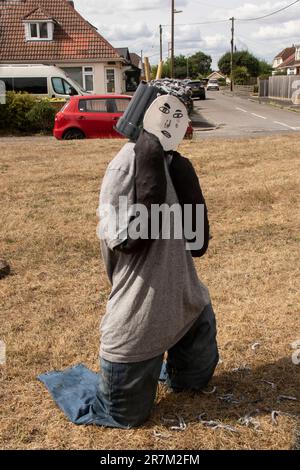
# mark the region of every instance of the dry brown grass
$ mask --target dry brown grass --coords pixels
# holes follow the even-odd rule
[[[299,247],[298,210],[300,134],[260,138],[253,140],[187,142],[182,147],[182,153],[192,158],[200,176],[209,206],[213,237],[208,256],[197,262],[198,273],[210,288],[219,324],[219,343],[222,360],[212,384],[218,386],[216,395],[171,394],[160,386],[156,408],[149,422],[142,429],[126,431],[89,427],[77,427],[69,423],[56,407],[45,389],[35,378],[40,373],[82,362],[97,371],[99,342],[98,325],[105,308],[109,287],[99,253],[99,245],[95,233],[97,221],[96,212],[100,182],[107,164],[124,142],[118,141],[57,142],[49,138],[3,140],[0,144],[1,243],[0,255],[11,262],[13,274],[0,282],[0,338],[7,343],[7,366],[0,368],[0,447],[7,449],[205,449],[288,449],[295,445],[297,421],[294,416],[281,415],[277,427],[271,424],[271,411],[275,409],[294,415],[299,414],[299,402],[277,402],[278,395],[291,395],[299,398],[299,366],[293,365],[291,343],[300,339],[299,292],[297,258]],[[237,427],[238,433],[206,428],[197,422],[197,415],[204,412],[212,419]],[[170,431],[161,418],[182,415],[188,424],[186,432]],[[237,424],[237,418],[257,409],[260,431]],[[232,393],[244,401],[239,405],[229,405],[216,398],[227,393]],[[247,363],[251,371],[232,372],[232,368],[243,367]],[[166,439],[153,436],[155,430],[168,435]],[[253,352],[251,344],[260,342],[260,348]],[[276,390],[262,380],[276,382]]]

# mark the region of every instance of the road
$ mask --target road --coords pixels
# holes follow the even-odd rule
[[[248,137],[260,135],[265,135],[277,133],[291,133],[300,132],[300,113],[293,112],[283,109],[273,107],[267,104],[260,104],[249,99],[226,95],[221,92],[213,91],[208,91],[206,101],[195,101],[195,110],[197,114],[193,120],[193,124],[195,129],[195,134],[199,139],[222,137],[222,138],[241,137]]]

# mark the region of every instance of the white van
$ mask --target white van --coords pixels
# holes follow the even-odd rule
[[[58,98],[63,98],[67,99],[71,96],[89,94],[80,87],[80,85],[67,76],[63,70],[56,66],[38,65],[0,65],[0,81],[5,82],[6,91],[27,92],[41,97]]]

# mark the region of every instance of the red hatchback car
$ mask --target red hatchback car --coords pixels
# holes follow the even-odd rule
[[[53,132],[54,137],[60,140],[62,139],[66,140],[90,138],[123,138],[114,128],[118,120],[125,111],[132,97],[125,95],[109,95],[95,95],[79,96],[81,95],[72,96],[62,109],[56,114]],[[193,129],[190,123],[186,133],[186,138],[193,138]]]
[[[123,95],[92,95],[82,96],[78,95],[70,98],[70,101],[56,114],[53,135],[58,139],[64,139],[69,140],[73,139],[94,138],[120,138],[122,137],[114,128],[118,120],[122,115],[126,109],[131,99],[131,96]]]

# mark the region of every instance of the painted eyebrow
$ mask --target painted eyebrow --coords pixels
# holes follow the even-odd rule
[[[164,106],[170,109],[170,105],[167,103],[165,103]]]

